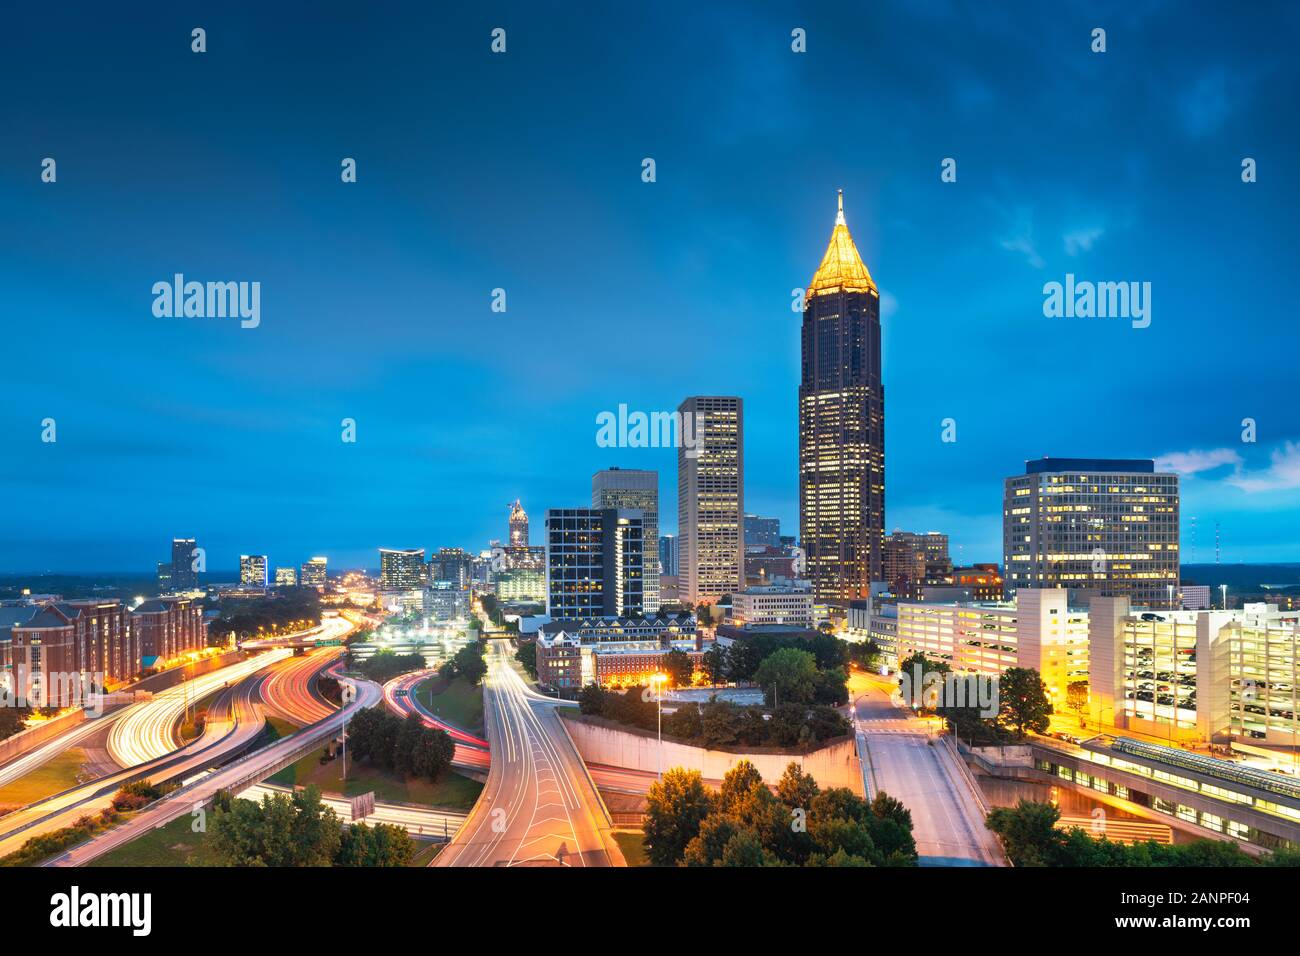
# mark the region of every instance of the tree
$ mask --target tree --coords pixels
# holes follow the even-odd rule
[[[487,665],[484,657],[486,646],[482,640],[474,640],[457,651],[452,658],[439,667],[439,675],[447,681],[462,676],[473,686],[477,686],[487,672]]]
[[[370,827],[363,823],[355,823],[343,831],[335,864],[339,866],[396,867],[406,866],[415,854],[415,842],[404,828],[390,824],[380,824]]]
[[[536,680],[537,674],[536,644],[532,641],[520,643],[516,652],[515,657],[525,669],[532,679]]]
[[[662,780],[652,784],[648,792],[644,828],[646,852],[652,862],[658,865],[674,865],[681,860],[687,846],[698,833],[702,822],[711,809],[711,801],[699,772],[675,767],[664,773]]]
[[[702,656],[701,669],[703,675],[710,685],[715,687],[726,680],[726,653],[725,648],[715,642]]]
[[[998,681],[999,707],[999,720],[1014,728],[1018,739],[1023,739],[1026,732],[1043,733],[1047,730],[1052,709],[1045,687],[1036,669],[1014,667],[1006,670]]]
[[[1065,835],[1055,827],[1061,812],[1052,804],[1021,799],[1015,808],[995,807],[987,816],[987,826],[1000,837],[1009,859],[1017,867],[1037,867],[1054,865]]]
[[[765,657],[754,673],[754,680],[767,691],[771,690],[774,703],[789,702],[807,703],[813,699],[817,674],[815,658],[811,653],[793,648],[782,648]]]
[[[1081,728],[1086,726],[1084,715],[1089,703],[1089,682],[1085,680],[1070,682],[1067,688],[1067,695],[1066,706],[1078,715]]]
[[[694,671],[694,665],[690,657],[686,652],[673,648],[661,657],[661,667],[668,680],[668,686],[673,687],[685,687],[691,684]]]
[[[0,705],[0,741],[22,731],[25,727],[24,721],[27,711],[22,709]]]
[[[898,679],[900,691],[904,704],[918,710],[932,709],[941,701],[926,694],[927,689],[942,681],[952,668],[946,662],[929,660],[924,653],[917,651],[899,663]]]
[[[584,715],[603,715],[605,698],[607,692],[595,681],[584,686],[579,693],[578,700],[580,713]]]
[[[213,813],[201,861],[221,866],[252,866],[279,867],[328,866],[333,862],[341,843],[341,825],[336,814],[321,803],[319,790],[313,786],[290,794],[266,794],[260,803],[239,799],[232,801],[227,809],[218,809]]]

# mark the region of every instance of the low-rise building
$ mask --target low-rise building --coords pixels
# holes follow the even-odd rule
[[[766,624],[784,624],[811,629],[813,625],[813,594],[810,586],[785,586],[769,585],[748,588],[734,595],[732,603],[732,618],[735,623],[743,625]]]

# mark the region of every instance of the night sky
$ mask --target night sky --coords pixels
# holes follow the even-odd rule
[[[859,249],[883,295],[888,527],[949,532],[955,561],[1000,560],[1001,480],[1037,456],[1154,457],[1183,471],[1184,560],[1213,560],[1213,522],[1221,523],[1224,562],[1300,560],[1300,406],[1295,393],[1298,139],[1297,7],[1146,2],[1087,5],[912,2],[758,6],[517,4],[443,10],[431,4],[143,4],[76,14],[25,3],[0,14],[0,314],[7,348],[0,418],[0,571],[150,570],[174,535],[197,536],[212,568],[234,568],[239,552],[268,553],[273,567],[325,553],[333,566],[376,564],[375,547],[480,547],[505,536],[509,501],[521,497],[538,533],[545,508],[588,504],[591,472],[612,465],[660,470],[661,530],[676,526],[675,451],[597,448],[595,416],[606,409],[672,410],[689,394],[739,394],[745,401],[746,510],[777,516],[796,534],[799,326],[790,291],[808,283],[831,233],[838,187]],[[154,317],[151,287],[179,272],[194,280],[261,282],[261,325],[243,330],[236,319]],[[1077,279],[1151,282],[1153,322],[1043,317],[1043,283]],[[490,31],[507,29],[507,53],[490,53]],[[342,158],[357,159],[358,182],[340,182]],[[1090,52],[1092,28],[1107,29],[1107,53]],[[190,52],[194,26],[207,29],[207,53]],[[1258,183],[1242,183],[1242,158],[1258,161]],[[957,182],[939,181],[943,158],[957,159]],[[43,158],[57,160],[57,183],[40,182]],[[342,418],[356,419],[357,442],[340,441]],[[807,30],[807,53],[791,52],[793,28]],[[957,442],[940,441],[942,419],[956,419]],[[506,289],[507,312],[491,311],[492,289]],[[655,158],[657,182],[641,182],[643,158]],[[1257,442],[1242,442],[1242,419],[1256,420]],[[41,441],[44,418],[56,420],[57,442]]]

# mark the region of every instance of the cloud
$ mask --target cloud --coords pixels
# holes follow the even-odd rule
[[[1163,472],[1174,472],[1180,475],[1188,476],[1218,468],[1230,464],[1240,468],[1241,456],[1230,447],[1208,450],[1196,450],[1168,453],[1156,459],[1156,470]]]
[[[1248,493],[1264,492],[1300,488],[1300,444],[1287,441],[1279,448],[1274,449],[1270,456],[1270,464],[1267,468],[1252,472],[1240,470],[1227,479],[1228,483]]]
[[[1077,229],[1067,233],[1062,237],[1066,254],[1073,258],[1082,252],[1091,250],[1095,242],[1104,234],[1105,230],[1099,227]]]
[[[1028,263],[1036,269],[1043,269],[1045,264],[1032,237],[1031,230],[1027,229],[1016,237],[1001,240],[1000,244],[1003,249],[1024,254]]]

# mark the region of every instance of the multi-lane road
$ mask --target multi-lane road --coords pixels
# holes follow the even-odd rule
[[[464,826],[434,861],[435,866],[606,866],[622,864],[602,802],[555,710],[556,701],[531,691],[513,666],[508,641],[489,641],[487,673],[484,679],[485,720],[492,759],[487,784]]]
[[[921,865],[950,866],[985,866],[1006,865],[1005,857],[995,835],[985,826],[984,811],[965,773],[946,744],[935,736],[936,725],[915,718],[893,703],[886,683],[857,673],[850,683],[853,717],[867,793],[885,792],[901,801],[910,811]]]
[[[422,670],[394,678],[383,686],[384,703],[388,709],[401,717],[413,712],[418,713],[426,726],[443,730],[452,737],[455,749],[452,765],[457,769],[480,773],[487,772],[490,762],[488,741],[448,722],[434,714],[418,700],[415,691],[417,685],[431,677],[437,672],[432,670]]]

